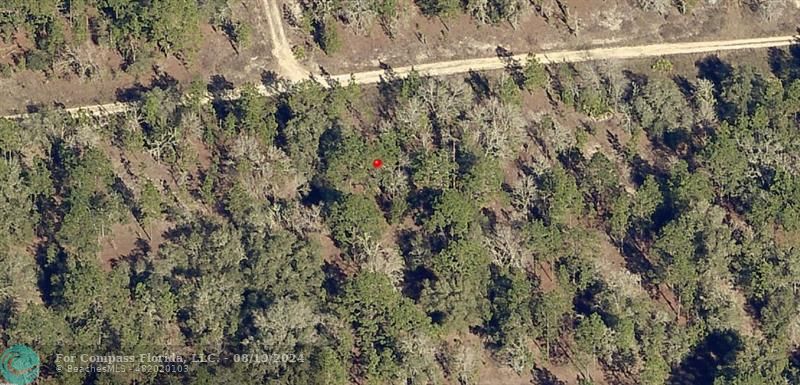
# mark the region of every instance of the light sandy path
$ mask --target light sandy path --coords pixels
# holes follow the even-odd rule
[[[279,75],[293,82],[299,82],[309,77],[309,71],[302,66],[296,59],[287,38],[283,27],[282,16],[277,0],[262,0],[261,2],[265,13],[268,19],[269,33],[273,48],[271,53],[276,60],[279,68]]]
[[[635,46],[596,48],[581,50],[557,51],[533,54],[537,60],[544,64],[583,62],[597,60],[620,60],[684,54],[709,53],[726,51],[789,46],[798,43],[798,35],[731,40],[676,43],[665,43]],[[298,63],[292,52],[284,31],[280,11],[276,0],[261,0],[268,18],[271,38],[273,45],[272,53],[276,59],[281,76],[294,83],[316,78],[313,74]],[[414,70],[425,76],[441,76],[480,71],[503,69],[509,58],[489,57],[485,58],[444,61],[395,68],[391,69],[395,77],[402,78]],[[124,112],[135,107],[135,103],[111,103],[110,104],[86,106],[65,109],[67,113],[75,115],[83,112],[92,115],[108,115]],[[383,69],[349,74],[334,75],[332,79],[344,84],[353,79],[359,84],[368,84],[380,82],[387,74]],[[528,53],[511,57],[523,64],[527,61]],[[274,92],[259,84],[260,93],[271,96]],[[27,114],[4,116],[10,119],[25,118]],[[236,99],[235,91],[224,99]],[[204,102],[211,101],[210,95]]]
[[[619,60],[683,54],[720,52],[725,51],[787,46],[798,43],[798,36],[781,36],[777,37],[716,41],[680,43],[668,43],[637,46],[598,48],[584,50],[560,51],[534,54],[535,58],[544,64],[583,62],[597,60]],[[492,70],[504,68],[508,59],[496,57],[447,61],[394,68],[393,71],[396,76],[403,77],[413,70],[418,71],[421,75],[438,76],[457,74],[472,71]],[[351,74],[358,84],[378,83],[386,75],[385,70],[377,70]],[[352,77],[349,73],[332,77],[338,82],[347,82]],[[523,64],[527,61],[528,54],[514,55],[513,59]]]

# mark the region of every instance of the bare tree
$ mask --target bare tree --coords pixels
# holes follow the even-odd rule
[[[469,131],[474,137],[487,155],[505,159],[513,157],[516,153],[518,145],[524,133],[524,123],[520,116],[521,112],[514,105],[501,103],[497,98],[492,98],[481,104],[469,113],[471,123]]]
[[[772,20],[777,17],[781,15],[785,10],[787,6],[787,0],[749,0],[748,4],[751,9],[767,20]]]
[[[663,15],[668,12],[672,5],[672,0],[637,0],[637,5],[644,10],[649,11],[653,11]]]
[[[234,162],[239,171],[238,175],[243,184],[247,187],[247,191],[256,198],[263,199],[270,197],[291,198],[302,192],[307,180],[293,168],[291,159],[280,149],[270,145],[262,151],[261,146],[257,139],[247,134],[242,134],[234,141],[229,150]]]
[[[368,234],[363,234],[356,239],[355,252],[353,256],[355,262],[360,263],[360,268],[365,271],[385,274],[389,278],[396,288],[399,288],[402,280],[403,271],[405,266],[402,258],[398,252],[394,249],[382,244],[380,241],[372,240]]]
[[[494,230],[485,240],[485,245],[493,259],[494,263],[499,266],[504,267],[522,268],[525,265],[528,253],[519,235],[511,226],[502,224],[497,224]]]
[[[469,97],[470,95],[464,82],[455,82],[428,78],[420,89],[421,98],[434,116],[438,126],[453,124],[457,117],[462,114],[470,103]]]
[[[297,28],[302,25],[303,17],[303,12],[302,7],[299,2],[292,0],[284,3],[283,8],[283,12],[284,18],[290,26]]]
[[[529,368],[533,361],[532,353],[527,345],[526,339],[521,335],[513,339],[502,348],[499,353],[505,363],[511,367],[517,374],[521,374],[527,368]]]
[[[366,34],[374,22],[377,16],[372,5],[373,1],[369,0],[343,0],[340,5],[339,14],[342,19],[350,26],[352,27],[357,34]]]
[[[465,344],[457,339],[455,342],[446,346],[444,352],[444,363],[445,369],[451,378],[455,379],[459,385],[475,385],[478,381],[478,370],[481,365],[480,353],[475,347]]]
[[[409,98],[407,101],[403,102],[395,112],[394,117],[396,127],[401,132],[409,136],[406,142],[413,145],[415,150],[431,150],[433,147],[433,134],[431,122],[428,116],[429,110],[419,98]]]
[[[439,353],[439,349],[428,335],[415,331],[411,335],[402,337],[399,344],[399,351],[402,355],[401,362],[403,369],[405,378],[402,383],[412,385],[420,385],[437,384],[441,382],[439,369],[437,359]]]

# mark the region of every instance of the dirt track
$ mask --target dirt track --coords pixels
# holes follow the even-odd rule
[[[282,21],[282,16],[276,0],[262,0],[262,5],[267,16],[271,42],[273,46],[271,53],[276,60],[279,68],[279,75],[293,82],[298,82],[303,80],[308,77],[309,71],[304,68],[297,61],[291,48],[292,48],[286,36]]]
[[[736,50],[765,48],[787,46],[798,43],[798,36],[780,36],[776,37],[745,39],[722,41],[693,42],[685,43],[669,43],[635,46],[602,48],[568,51],[558,51],[546,53],[534,53],[535,58],[543,64],[592,61],[597,60],[617,60],[697,53],[707,53]],[[431,63],[395,68],[391,70],[399,77],[406,75],[413,69],[424,75],[437,76],[465,73],[471,71],[503,69],[509,58],[490,57],[486,58],[459,60]],[[378,83],[387,73],[383,70],[378,70],[352,74],[358,84]],[[527,61],[528,53],[511,57],[523,64]],[[333,78],[341,82],[349,81],[351,74],[333,76]]]
[[[685,54],[703,53],[787,46],[798,43],[800,37],[795,35],[732,40],[677,43],[666,43],[635,46],[599,48],[580,50],[534,53],[535,58],[545,64],[602,60],[617,60]],[[269,21],[270,37],[273,44],[272,53],[278,65],[280,75],[293,83],[317,77],[312,72],[302,67],[296,60],[284,31],[280,10],[275,0],[261,0]],[[438,76],[466,73],[472,70],[477,71],[503,69],[510,58],[490,57],[482,58],[436,62],[396,68],[392,69],[395,76],[402,78],[414,69],[423,75]],[[121,103],[106,104],[69,108],[64,111],[71,114],[86,113],[92,115],[105,115],[119,113],[131,109],[133,105]],[[360,84],[378,83],[387,73],[383,70],[370,71],[332,76],[334,80],[344,83],[349,82],[351,78]],[[526,62],[528,53],[511,57],[522,64]],[[261,85],[260,91],[267,96],[273,92]],[[17,119],[24,117],[24,115],[5,116],[6,118]]]

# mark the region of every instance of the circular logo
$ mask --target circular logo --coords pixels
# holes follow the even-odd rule
[[[38,377],[40,369],[40,360],[38,354],[27,346],[18,344],[10,347],[4,351],[0,357],[0,373],[7,382],[16,385],[26,385],[31,383]]]

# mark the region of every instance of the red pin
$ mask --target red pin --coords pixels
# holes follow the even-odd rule
[[[380,159],[377,159],[373,160],[372,164],[375,169],[381,168],[383,164],[382,160]]]

